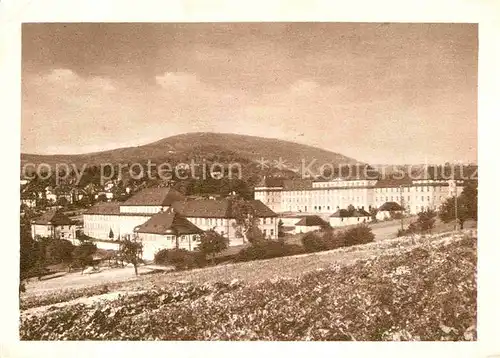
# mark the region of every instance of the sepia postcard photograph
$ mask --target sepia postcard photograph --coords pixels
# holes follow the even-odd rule
[[[18,203],[19,267],[19,337],[20,341],[375,341],[477,342],[478,338],[478,84],[479,28],[478,22],[287,21],[57,22],[20,23],[20,136],[19,189]]]

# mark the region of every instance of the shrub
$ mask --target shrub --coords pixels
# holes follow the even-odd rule
[[[292,244],[288,244],[283,241],[285,240],[264,240],[256,243],[248,247],[241,250],[236,257],[236,261],[249,261],[253,260],[266,259],[278,257],[295,255],[304,253],[305,251],[301,246]]]
[[[430,233],[434,227],[435,223],[436,212],[432,210],[428,210],[421,212],[418,214],[417,225],[420,232],[425,233]]]
[[[162,249],[155,254],[154,261],[156,264],[165,265],[170,265],[174,266],[176,270],[182,270],[206,266],[206,261],[204,253],[200,252],[193,251],[189,251],[185,249]]]
[[[399,212],[390,212],[390,219],[395,220],[399,220],[404,216],[403,213]]]
[[[408,229],[399,229],[397,233],[397,237],[405,236],[414,234],[420,231],[415,223],[411,223],[407,228]]]
[[[46,260],[48,264],[56,264],[63,263],[67,264],[71,263],[73,257],[72,255],[75,247],[70,241],[62,239],[53,239],[48,242],[46,249]]]
[[[332,230],[328,230],[324,232],[322,237],[323,241],[327,248],[327,250],[331,250],[345,246],[346,246],[345,238],[343,233],[336,233]]]
[[[313,232],[309,232],[302,237],[302,244],[304,248],[307,252],[315,252],[327,250],[329,249],[328,245],[324,237],[320,236],[317,234]]]
[[[244,282],[230,284],[216,281],[212,284],[172,284],[138,293],[129,293],[115,300],[100,300],[87,306],[78,303],[41,310],[41,314],[21,313],[19,333],[21,340],[193,340],[331,341],[350,340],[363,341],[386,340],[453,341],[476,340],[477,300],[476,278],[477,242],[475,238],[463,238],[452,243],[436,246],[421,246],[413,250],[361,261],[351,265],[301,273],[294,278],[267,280],[252,284]],[[273,268],[279,273],[283,262],[278,260]],[[93,292],[86,294],[79,291],[79,296],[97,294]],[[39,299],[30,304],[42,305]]]
[[[97,250],[96,245],[89,241],[82,241],[79,245],[75,247],[72,253],[73,257],[73,261],[76,266],[83,269],[87,266],[93,264],[93,255]]]
[[[212,229],[207,231],[202,234],[200,238],[200,242],[198,246],[198,250],[203,253],[206,257],[211,256],[212,262],[214,264],[216,254],[217,254],[228,248],[228,239],[219,234]]]
[[[342,239],[344,242],[345,246],[349,246],[363,244],[368,243],[374,241],[375,237],[371,229],[366,224],[361,224],[347,230],[342,234]]]

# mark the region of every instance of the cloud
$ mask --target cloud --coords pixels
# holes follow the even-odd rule
[[[178,90],[184,92],[196,86],[200,86],[201,82],[197,79],[196,75],[183,72],[167,72],[159,76],[155,76],[156,83],[164,89],[173,90]]]
[[[290,86],[290,88],[291,92],[295,94],[311,94],[316,91],[315,90],[319,88],[319,84],[313,81],[303,80],[299,80],[295,82]]]
[[[80,92],[91,91],[98,91],[111,92],[116,90],[116,89],[113,83],[110,79],[104,77],[96,76],[86,78],[79,75],[69,69],[62,68],[52,69],[49,73],[34,75],[26,75],[29,77],[26,80],[29,84],[47,89],[53,89],[58,90],[62,88],[68,90],[76,90]]]

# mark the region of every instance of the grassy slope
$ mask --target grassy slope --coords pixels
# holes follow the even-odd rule
[[[366,251],[373,253],[364,257],[369,259],[345,266],[331,264],[346,263],[327,259],[333,252],[299,257],[277,259],[237,265],[226,271],[222,267],[190,272],[190,283],[179,283],[165,275],[134,283],[125,296],[111,301],[99,301],[89,304],[75,303],[59,308],[46,309],[34,314],[23,313],[21,317],[21,339],[106,339],[223,340],[257,339],[267,340],[475,340],[476,300],[476,237],[469,235],[452,235],[448,234],[414,241],[400,239],[389,242],[371,244],[372,250],[360,247],[345,251],[344,258]],[[226,283],[236,276],[244,281]],[[382,255],[376,253],[376,247],[386,253]],[[129,292],[140,287],[141,291]],[[323,264],[309,264],[316,261]]]
[[[460,340],[475,338],[476,296],[475,276],[476,262],[476,239],[472,236],[446,234],[417,240],[399,239],[317,254],[245,263],[227,267],[216,267],[184,273],[166,274],[145,277],[138,281],[116,284],[110,291],[128,291],[124,298],[102,303],[98,301],[87,306],[75,301],[59,308],[43,308],[24,311],[21,317],[21,339],[251,339],[378,340],[382,339]],[[232,285],[227,283],[236,278],[242,280]]]

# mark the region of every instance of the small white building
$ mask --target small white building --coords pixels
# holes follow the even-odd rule
[[[339,209],[329,217],[329,222],[332,227],[338,227],[368,223],[372,220],[371,214],[363,209],[358,209],[351,211],[344,209]]]
[[[383,220],[387,219],[392,218],[397,214],[404,214],[404,210],[402,206],[399,204],[395,202],[386,202],[383,204],[378,208],[376,216],[377,220]]]
[[[142,257],[146,260],[153,260],[156,253],[163,249],[172,249],[177,248],[192,251],[199,245],[200,235],[204,232],[185,218],[171,210],[158,213],[152,216],[149,220],[135,228],[134,231],[143,245],[143,252]]]
[[[320,230],[321,229],[329,226],[329,223],[324,220],[318,216],[314,215],[308,215],[310,216],[305,216],[300,219],[295,225],[295,233],[297,234],[302,233],[306,233],[312,231]]]
[[[102,202],[95,205],[83,214],[83,226],[84,234],[94,239],[98,248],[109,249],[113,246],[118,246],[117,241],[121,238],[138,234],[148,247],[146,255],[152,256],[158,247],[171,247],[171,234],[166,231],[171,229],[170,216],[164,213],[174,212],[178,215],[173,223],[175,228],[178,224],[195,232],[194,226],[202,231],[213,230],[229,240],[229,247],[244,244],[243,238],[237,234],[236,215],[232,199],[208,199],[186,200],[183,195],[172,188],[148,188],[140,191],[123,203],[115,202]],[[250,200],[246,202],[252,206],[258,226],[267,239],[278,239],[278,221],[277,214],[261,202],[257,200]],[[188,249],[194,249],[195,237],[189,237],[190,233],[186,233],[185,240],[180,236],[180,247]],[[151,229],[155,225],[159,226],[155,229]],[[187,220],[191,224],[186,224]]]
[[[31,222],[31,226],[32,238],[34,239],[38,237],[49,237],[55,239],[64,239],[72,241],[76,238],[76,225],[67,216],[56,210],[49,210],[36,219]]]

